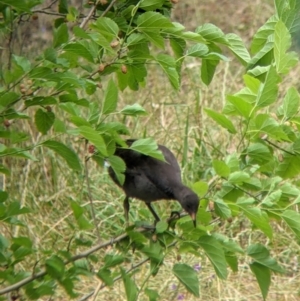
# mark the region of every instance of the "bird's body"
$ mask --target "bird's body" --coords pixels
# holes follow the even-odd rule
[[[161,161],[149,156],[144,155],[133,150],[125,148],[116,148],[115,155],[120,157],[126,163],[125,178],[123,185],[120,185],[112,168],[109,168],[109,173],[114,182],[123,189],[126,195],[124,202],[125,216],[128,221],[129,201],[130,197],[139,199],[145,202],[157,221],[159,220],[159,218],[151,205],[152,202],[164,199],[167,200],[178,200],[182,206],[191,216],[194,221],[195,220],[199,202],[198,196],[189,188],[182,183],[180,169],[178,162],[172,152],[166,147],[162,145],[158,145],[158,149],[163,153],[166,162]],[[128,147],[135,141],[133,140],[127,140]]]

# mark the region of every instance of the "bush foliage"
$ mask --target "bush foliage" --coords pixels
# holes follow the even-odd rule
[[[182,67],[187,59],[191,57],[201,62],[201,82],[210,85],[220,61],[229,61],[226,54],[230,51],[245,69],[243,89],[226,97],[226,102],[221,112],[205,107],[205,112],[220,127],[227,130],[238,143],[235,151],[227,156],[212,158],[208,177],[216,179],[209,186],[209,179],[201,179],[192,186],[201,199],[196,229],[187,216],[168,223],[162,220],[154,227],[141,227],[139,222],[127,228],[123,234],[109,241],[101,241],[92,201],[90,207],[81,206],[80,201],[69,201],[79,231],[88,231],[97,228],[99,242],[81,252],[72,252],[67,244],[64,250],[53,252],[33,244],[34,234],[22,230],[20,235],[16,228],[26,229],[21,217],[34,211],[18,199],[11,198],[9,189],[0,191],[0,221],[2,230],[0,234],[1,294],[15,292],[32,300],[55,293],[60,284],[71,298],[81,295],[75,288],[81,276],[97,275],[105,286],[113,286],[118,279],[123,279],[127,300],[137,300],[140,294],[144,294],[152,301],[159,299],[158,291],[147,287],[147,279],[139,287],[131,273],[142,264],[150,262],[149,276],[158,274],[168,252],[176,245],[180,253],[205,254],[221,279],[226,279],[229,270],[237,271],[240,258],[249,257],[249,267],[257,279],[263,298],[266,299],[271,282],[271,273],[284,273],[284,269],[270,254],[269,249],[258,241],[245,248],[213,227],[214,218],[207,208],[213,207],[217,220],[229,220],[235,217],[249,219],[255,231],[259,231],[271,240],[275,234],[272,225],[281,224],[294,234],[295,240],[300,240],[300,215],[297,210],[300,202],[299,176],[300,172],[300,135],[299,94],[296,88],[291,86],[285,91],[280,90],[284,78],[298,62],[298,55],[290,50],[293,35],[300,29],[300,2],[296,0],[274,0],[276,13],[254,34],[249,51],[240,37],[233,33],[225,34],[214,24],[202,24],[193,31],[186,30],[183,25],[171,21],[170,14],[174,0],[89,1],[83,8],[68,5],[68,0],[53,1],[49,4],[46,0],[0,0],[1,24],[1,36],[6,43],[2,50],[2,61],[0,73],[0,155],[2,159],[0,170],[8,183],[11,175],[11,159],[37,160],[32,151],[40,147],[42,153],[53,152],[64,161],[64,169],[70,169],[75,177],[85,176],[89,187],[86,165],[89,159],[103,167],[105,159],[112,166],[120,181],[124,181],[125,162],[113,155],[117,144],[125,146],[122,136],[131,132],[121,120],[128,116],[138,117],[147,113],[141,104],[137,103],[117,109],[120,94],[126,89],[135,91],[144,87],[151,64],[161,69],[173,89],[180,89]],[[21,23],[27,18],[41,18],[46,15],[52,15],[52,45],[41,50],[35,58],[21,52],[13,43]],[[173,273],[189,293],[199,297],[199,281],[196,271],[185,262],[173,265]],[[138,140],[131,148],[144,154],[163,159],[152,139],[146,138]],[[85,160],[80,160],[79,154],[72,145],[75,140],[85,147]],[[28,127],[32,124],[41,137],[35,144],[29,138],[32,134]],[[104,256],[95,256],[95,252],[110,245],[114,248]],[[142,260],[127,270],[127,264],[134,256]],[[97,261],[101,267],[95,271],[90,267]],[[97,96],[102,87],[105,93],[101,99]],[[77,241],[78,247],[84,245],[83,241]]]

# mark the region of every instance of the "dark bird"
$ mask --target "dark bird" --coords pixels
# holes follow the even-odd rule
[[[116,177],[115,173],[111,167],[109,167],[109,175],[117,185],[123,189],[126,195],[124,202],[124,208],[126,220],[128,224],[128,215],[130,207],[129,202],[130,197],[139,199],[145,202],[154,217],[156,222],[160,220],[157,214],[154,210],[151,204],[152,202],[164,199],[167,200],[177,200],[183,208],[191,217],[195,227],[196,225],[196,216],[199,204],[199,199],[196,193],[182,183],[180,168],[178,163],[173,153],[166,147],[162,145],[158,145],[158,148],[164,156],[166,162],[161,161],[149,156],[140,153],[130,149],[118,147],[116,148],[115,155],[120,157],[126,163],[126,169],[124,173],[125,180],[122,186]],[[126,140],[128,147],[136,140]]]

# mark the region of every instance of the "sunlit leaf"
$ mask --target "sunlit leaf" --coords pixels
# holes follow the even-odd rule
[[[195,270],[191,267],[186,264],[175,264],[173,267],[173,272],[174,274],[178,279],[185,287],[188,291],[194,295],[194,296],[199,297],[199,282],[197,274]]]

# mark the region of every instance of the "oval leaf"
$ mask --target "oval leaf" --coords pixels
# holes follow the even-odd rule
[[[173,272],[174,274],[178,279],[185,287],[188,291],[197,297],[199,297],[199,282],[197,274],[195,270],[191,267],[185,264],[175,264],[173,267]]]
[[[52,112],[45,111],[41,109],[39,109],[36,111],[35,118],[35,123],[37,127],[38,131],[45,135],[50,129],[54,123],[55,117],[54,113]]]
[[[56,141],[49,140],[41,144],[44,146],[51,149],[52,150],[57,154],[66,160],[67,163],[70,168],[74,170],[79,171],[81,170],[81,165],[78,157],[76,153],[65,145],[61,143]]]
[[[108,156],[106,145],[102,137],[98,132],[91,128],[87,126],[83,126],[79,127],[80,134],[96,147],[101,154],[106,157]]]

